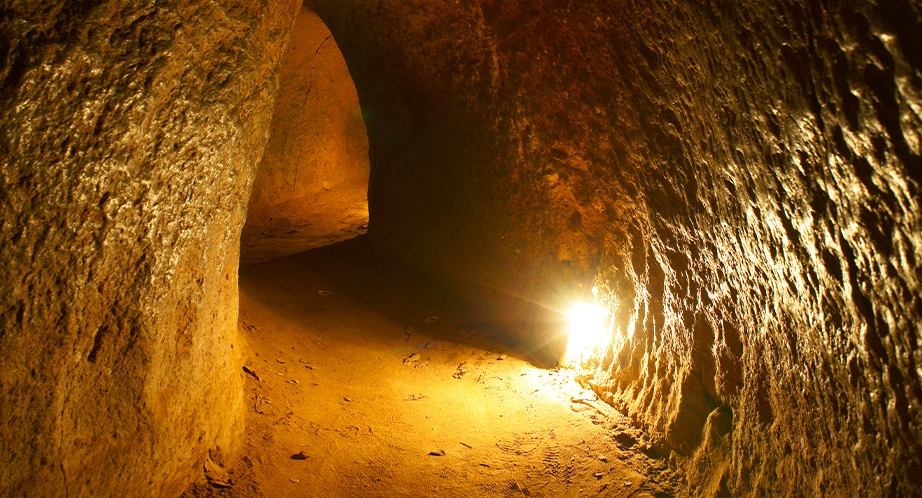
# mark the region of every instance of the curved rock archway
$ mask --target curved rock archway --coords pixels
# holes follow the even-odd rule
[[[368,222],[367,192],[369,171],[368,142],[359,100],[347,66],[331,33],[313,11],[304,6],[297,15],[281,67],[279,92],[276,100],[269,139],[256,175],[241,240],[241,263],[267,260],[338,242],[365,233]]]

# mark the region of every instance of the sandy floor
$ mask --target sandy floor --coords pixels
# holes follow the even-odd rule
[[[232,487],[221,490],[200,482],[188,490],[187,496],[281,497],[502,496],[671,496],[666,463],[629,449],[643,446],[642,438],[621,415],[574,382],[572,372],[535,368],[525,354],[504,348],[489,331],[479,328],[461,303],[424,278],[369,250],[365,238],[241,269],[241,327],[250,345],[246,365],[247,429],[241,455],[232,462],[215,456],[231,473],[223,477]]]

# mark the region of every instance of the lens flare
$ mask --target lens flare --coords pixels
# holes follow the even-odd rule
[[[601,346],[607,332],[605,311],[601,306],[594,304],[578,303],[568,314],[568,324],[569,338],[565,354],[562,363],[566,366],[577,366],[585,359],[590,356],[597,347]]]

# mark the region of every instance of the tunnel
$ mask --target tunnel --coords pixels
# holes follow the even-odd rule
[[[188,0],[6,2],[0,14],[0,496],[922,496],[922,271],[922,56],[922,4],[915,0],[806,2],[495,0]]]
[[[259,165],[248,204],[247,217],[241,236],[241,264],[266,261],[346,240],[365,233],[368,222],[367,198],[369,169],[368,140],[355,86],[341,53],[329,30],[311,9],[304,7],[298,12],[280,69],[279,88],[266,147]]]

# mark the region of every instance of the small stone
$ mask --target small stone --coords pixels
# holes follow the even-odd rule
[[[204,470],[206,479],[211,486],[221,488],[229,488],[231,487],[229,474],[220,466],[210,458],[207,458],[204,465]]]
[[[444,450],[440,449],[437,450],[429,451],[428,455],[431,456],[445,456],[446,454]]]
[[[439,318],[440,317],[432,315],[434,316],[429,316],[423,319],[422,321],[426,323],[434,323],[440,320],[439,319]]]
[[[319,290],[318,289],[317,294],[324,297],[329,296],[331,295],[331,291],[325,290]]]
[[[251,376],[256,380],[259,381],[260,379],[256,372],[250,368],[246,366],[243,366],[243,371]]]
[[[304,460],[308,459],[308,455],[305,454],[304,451],[301,451],[297,453],[290,456],[292,457],[289,457],[293,460]]]

